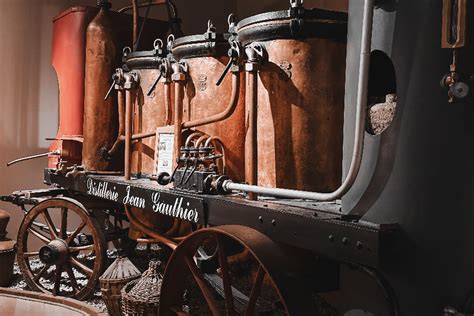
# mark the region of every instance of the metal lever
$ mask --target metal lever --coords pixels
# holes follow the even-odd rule
[[[51,155],[59,155],[61,154],[60,150],[55,150],[50,152],[34,155],[16,159],[7,163],[7,167],[9,166],[20,162],[34,159],[44,157]]]
[[[116,82],[114,79],[107,93],[104,98],[104,101],[107,100],[113,90],[116,83]]]
[[[160,75],[158,77],[154,82],[147,93],[147,96],[151,96],[151,95],[155,89],[156,87],[156,86],[160,80],[163,76],[162,72],[160,70]]]
[[[225,68],[223,72],[216,83],[218,87],[222,82],[227,74],[231,68],[237,61],[240,55],[240,48],[239,44],[235,41],[231,41],[231,47],[228,51],[228,55],[230,58],[228,63]]]
[[[234,62],[233,58],[230,58],[228,63],[225,68],[223,72],[216,83],[216,86],[219,86],[222,82],[229,71]]]

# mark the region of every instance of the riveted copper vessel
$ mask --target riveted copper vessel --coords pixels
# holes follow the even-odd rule
[[[185,127],[188,122],[210,117],[222,112],[227,108],[232,92],[232,74],[228,74],[218,87],[216,83],[223,72],[229,60],[227,53],[230,46],[228,42],[229,34],[219,34],[209,30],[205,34],[182,37],[175,40],[172,46],[173,57],[180,62],[186,62],[188,69],[183,104],[183,123]],[[226,161],[226,174],[237,180],[243,180],[244,160],[244,114],[245,110],[244,101],[244,76],[237,74],[239,78],[239,99],[234,111],[228,118],[208,124],[196,127],[195,129],[208,135],[220,138],[224,144]]]
[[[300,6],[286,11],[280,11],[261,14],[240,21],[237,26],[237,38],[244,46],[257,42],[261,44],[266,52],[262,58],[264,62],[259,71],[257,103],[257,173],[258,185],[273,187],[322,191],[330,191],[339,187],[341,176],[344,91],[347,20],[347,14],[316,9],[306,10]]]
[[[156,133],[156,128],[172,124],[171,87],[171,83],[167,75],[163,76],[160,67],[165,62],[164,53],[161,49],[162,44],[161,41],[155,41],[156,46],[155,50],[135,52],[131,53],[126,56],[126,65],[129,70],[138,73],[139,79],[139,84],[135,92],[135,101],[133,107],[133,134]],[[132,146],[131,165],[131,172],[138,175],[145,174],[147,175],[156,174],[155,165],[155,146],[156,138],[154,135],[134,142]]]
[[[103,1],[102,7],[97,15],[88,26],[86,36],[86,48],[84,118],[84,140],[82,154],[82,164],[88,170],[121,170],[123,166],[123,155],[119,153],[109,157],[107,153],[114,143],[118,135],[119,122],[117,100],[114,92],[105,101],[104,99],[111,85],[111,79],[115,69],[121,66],[123,48],[132,44],[132,28],[133,20],[131,15],[109,11],[107,2]],[[153,39],[162,37],[169,27],[166,22],[148,19],[143,32],[141,43],[152,43]],[[144,45],[138,45],[140,50]]]

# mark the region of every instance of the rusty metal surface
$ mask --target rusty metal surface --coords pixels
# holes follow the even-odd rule
[[[212,116],[225,110],[231,97],[232,85],[232,80],[231,76],[227,76],[219,87],[215,84],[224,70],[225,66],[228,62],[228,57],[199,57],[185,59],[189,67],[189,71],[185,89],[183,112],[183,122],[200,119]],[[198,127],[197,130],[209,135],[219,137],[225,145],[227,174],[232,178],[238,180],[243,180],[244,161],[243,157],[244,149],[244,92],[243,75],[241,78],[239,101],[232,115],[225,120],[215,123]]]
[[[341,180],[342,142],[344,95],[345,43],[324,39],[290,40],[272,40],[264,44],[268,55],[268,62],[262,66],[258,88],[258,126],[257,130],[258,166],[258,184],[264,186],[297,189],[303,189],[308,191],[329,192],[337,188]]]
[[[19,290],[0,288],[0,315],[19,316],[27,315],[32,316],[44,316],[48,315],[63,316],[106,316],[106,314],[101,312],[97,309],[85,303],[82,303],[76,300],[62,297],[56,297],[42,293]]]
[[[233,288],[237,279],[232,280],[229,264],[229,240],[236,242],[255,260],[258,267],[257,273],[251,284],[251,289],[245,309],[245,315],[253,315],[255,311],[257,300],[262,294],[262,286],[266,281],[277,293],[286,315],[314,315],[317,309],[308,286],[308,280],[304,279],[300,265],[304,263],[294,253],[290,254],[269,238],[256,230],[247,227],[235,225],[230,225],[203,229],[194,233],[181,242],[172,255],[166,267],[162,286],[159,315],[174,315],[182,309],[186,275],[190,275],[194,278],[208,305],[212,315],[235,315]],[[205,275],[196,265],[193,258],[199,247],[203,247],[212,239],[217,242],[217,251],[219,255],[219,273],[222,277],[225,296],[225,307],[224,312],[215,299],[214,292]]]
[[[156,132],[157,127],[165,126],[167,122],[167,115],[169,111],[166,107],[165,102],[164,85],[159,82],[153,91],[149,96],[147,93],[155,80],[161,75],[159,69],[142,69],[137,71],[140,77],[140,84],[136,92],[136,96],[134,116],[134,123],[133,134],[152,132]],[[150,137],[134,143],[132,147],[132,162],[131,169],[132,173],[136,173],[155,174],[154,160],[155,156],[155,141],[156,137]]]
[[[130,15],[113,12],[107,12],[108,17],[103,13],[98,15],[95,22],[91,22],[88,28],[87,37],[85,90],[84,117],[84,139],[82,155],[82,162],[87,170],[121,170],[123,166],[122,154],[114,155],[110,161],[104,159],[102,152],[111,148],[118,136],[118,118],[117,103],[115,94],[105,100],[104,99],[110,86],[113,71],[122,64],[122,48],[132,44],[132,27],[133,19]],[[169,27],[168,23],[156,20],[148,19],[145,26],[139,49],[152,46],[153,41],[157,38],[163,37]]]
[[[118,131],[118,117],[117,108],[113,98],[104,99],[109,89],[110,81],[117,62],[116,57],[116,51],[121,49],[114,40],[113,35],[114,30],[109,10],[101,9],[97,15],[87,27],[86,38],[85,94],[84,111],[84,139],[82,155],[82,164],[88,170],[111,170],[111,163],[101,158],[100,152],[105,148],[110,148],[113,144]]]
[[[56,72],[60,88],[59,99],[59,128],[54,140],[49,147],[49,151],[60,150],[62,156],[51,155],[48,159],[48,166],[52,168],[56,167],[60,157],[72,164],[80,164],[81,160],[83,125],[84,83],[85,44],[86,46],[84,34],[88,24],[98,11],[96,9],[87,7],[75,7],[67,10],[62,13],[53,20],[52,59],[52,65]]]
[[[20,269],[29,287],[37,291],[62,296],[66,296],[78,299],[83,299],[92,293],[105,264],[106,257],[104,236],[95,218],[90,215],[83,205],[75,200],[67,198],[52,198],[41,202],[30,210],[24,219],[19,229],[17,238],[18,242],[17,259]],[[52,289],[45,287],[41,282],[41,278],[46,276],[54,265],[54,285]],[[77,244],[76,237],[85,232],[91,235],[91,240],[85,245]],[[92,266],[88,266],[86,260],[79,255],[85,255],[83,251],[94,252],[95,256]],[[34,270],[30,261],[39,258],[43,265],[40,269]],[[28,242],[30,238],[36,238],[44,244],[40,247]],[[66,282],[72,290],[67,292],[62,286]],[[78,282],[78,271],[86,278]],[[73,223],[75,217],[80,218],[80,224]],[[42,230],[41,227],[48,227]]]

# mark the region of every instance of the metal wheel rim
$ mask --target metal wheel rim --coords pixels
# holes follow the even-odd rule
[[[17,257],[18,264],[28,286],[33,290],[56,295],[61,295],[61,288],[55,284],[60,283],[63,277],[57,277],[57,268],[61,265],[60,276],[64,271],[67,274],[73,288],[72,293],[64,296],[66,296],[81,300],[87,297],[94,291],[105,264],[106,253],[104,237],[97,222],[79,202],[73,199],[67,198],[53,198],[41,202],[30,210],[23,220],[18,233],[17,244],[18,242]],[[50,208],[57,208],[61,209],[61,222],[63,219],[62,210],[67,209],[66,213],[73,212],[78,215],[82,222],[74,231],[71,235],[67,236],[67,231],[65,228],[67,239],[70,239],[69,244],[73,241],[75,236],[70,236],[79,233],[86,227],[90,230],[93,240],[92,247],[96,257],[94,261],[93,269],[86,270],[82,270],[68,253],[67,262],[62,264],[45,264],[46,271],[55,266],[54,274],[55,278],[52,292],[45,288],[39,281],[41,277],[40,273],[44,274],[43,268],[37,273],[33,272],[30,265],[30,254],[35,252],[28,252],[28,239],[31,234],[31,228],[33,223],[38,216],[42,216]],[[87,277],[87,283],[83,286],[78,285],[76,276],[73,283],[71,273],[74,277],[74,272],[73,267]],[[59,223],[59,234],[63,234],[62,223]],[[58,224],[53,222],[54,226],[57,230]],[[54,240],[51,235],[50,240]],[[76,287],[72,284],[76,282]]]
[[[164,275],[161,293],[159,315],[165,316],[172,315],[187,315],[177,309],[176,303],[182,302],[182,294],[184,290],[184,270],[192,275],[189,258],[199,246],[201,241],[212,235],[223,236],[230,238],[244,246],[256,260],[260,266],[248,301],[253,299],[254,286],[257,286],[256,290],[258,294],[258,283],[263,281],[263,277],[267,275],[270,279],[276,292],[284,306],[287,315],[315,315],[316,308],[307,288],[305,280],[299,276],[297,265],[293,264],[284,250],[262,233],[247,227],[235,225],[228,225],[211,228],[206,228],[193,233],[180,243],[169,260]],[[233,306],[229,306],[230,301],[226,301],[226,315],[236,315]],[[223,272],[224,291],[230,292],[229,288],[225,286],[226,272]],[[212,315],[221,315],[211,307],[210,307]],[[254,315],[249,311],[247,305],[246,315]],[[221,268],[224,261],[219,260]],[[180,261],[187,256],[184,262]],[[209,302],[204,294],[209,307]],[[202,287],[198,286],[202,292]]]

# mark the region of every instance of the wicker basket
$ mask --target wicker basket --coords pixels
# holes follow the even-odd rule
[[[151,261],[148,270],[144,272],[140,279],[129,282],[121,291],[122,297],[122,313],[127,316],[140,316],[157,315],[159,303],[162,280],[162,278],[157,269],[160,263],[157,261]]]
[[[108,309],[109,315],[114,316],[118,316],[122,315],[121,300],[121,291],[124,286],[131,281],[139,279],[141,275],[140,271],[136,268],[130,260],[124,257],[118,257],[99,279],[100,281],[102,297]]]

